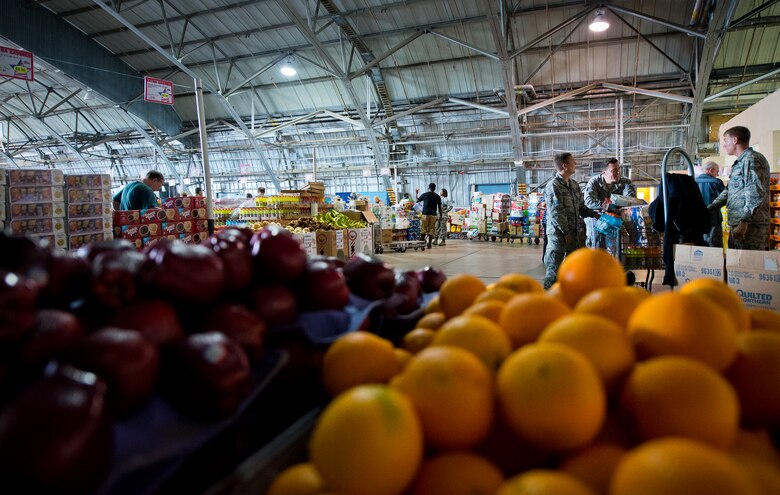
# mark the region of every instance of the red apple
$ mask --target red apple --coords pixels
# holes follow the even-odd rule
[[[117,238],[109,240],[93,242],[82,246],[76,251],[76,256],[86,259],[91,262],[101,253],[109,251],[135,251],[136,249],[135,245],[130,240]]]
[[[303,271],[307,262],[306,253],[300,243],[287,231],[277,226],[268,226],[254,236],[250,242],[252,251],[255,279],[264,283],[268,281],[286,284],[295,280]]]
[[[403,296],[403,300],[396,309],[399,314],[407,314],[417,309],[419,306],[420,297],[422,292],[420,284],[416,276],[416,272],[412,271],[400,272],[396,274],[396,285],[393,291],[395,294],[399,294]]]
[[[97,303],[107,308],[116,309],[135,300],[144,292],[140,286],[140,274],[151,264],[145,255],[136,251],[120,250],[109,250],[96,255],[92,263],[91,294]]]
[[[148,253],[152,262],[151,268],[144,274],[144,278],[148,285],[167,297],[190,304],[206,303],[218,299],[223,292],[225,280],[224,265],[222,261],[211,249],[201,245],[188,245],[178,241],[158,245]]]
[[[11,272],[0,271],[0,345],[19,342],[31,329],[35,322],[35,307],[38,296],[38,284],[27,278]]]
[[[427,293],[438,291],[446,279],[446,276],[439,268],[427,266],[417,271],[417,277],[422,287],[423,291]]]
[[[80,368],[98,374],[108,385],[108,398],[112,409],[118,417],[124,417],[134,412],[147,403],[153,394],[160,367],[160,358],[157,346],[152,342],[146,339],[138,331],[113,328],[105,328],[87,336],[73,359],[74,364]]]
[[[0,267],[0,271],[7,271],[22,275],[29,281],[33,282],[41,288],[48,284],[48,264],[52,249],[41,246],[31,238],[18,236],[8,236],[0,231]]]
[[[338,257],[332,256],[315,256],[310,259],[310,262],[319,261],[325,262],[334,268],[342,269],[345,266],[346,262]]]
[[[85,258],[77,257],[74,253],[55,249],[51,254],[48,266],[49,280],[42,294],[42,305],[53,307],[65,307],[71,302],[86,296],[89,291],[90,283],[90,265]]]
[[[267,329],[264,321],[260,319],[252,312],[242,305],[234,304],[223,304],[214,308],[207,318],[203,327],[205,331],[219,331],[240,345],[251,359],[258,359],[262,357],[263,349],[263,340]]]
[[[214,236],[209,237],[209,246],[219,257],[223,262],[225,273],[225,286],[226,290],[236,293],[245,289],[251,284],[252,278],[252,260],[247,241],[244,240],[244,235],[236,229],[227,229]]]
[[[389,297],[393,290],[395,285],[395,278],[393,269],[390,265],[361,253],[354,257],[344,266],[343,271],[350,289],[354,294],[365,299],[374,300],[383,299]]]
[[[93,493],[111,461],[112,434],[105,410],[106,384],[94,374],[67,366],[60,366],[52,374],[41,379],[29,387],[14,401],[3,410],[0,420],[0,473],[4,493],[53,493],[60,494]]]
[[[251,228],[243,227],[229,227],[220,230],[214,234],[214,237],[224,238],[238,236],[248,245],[255,233]]]
[[[154,300],[144,300],[136,301],[120,309],[109,324],[109,326],[138,331],[143,337],[160,346],[172,343],[183,339],[185,335],[178,315],[174,307],[166,301],[156,299]]]
[[[35,324],[32,329],[21,350],[21,356],[29,365],[41,365],[48,361],[65,355],[76,348],[84,337],[85,331],[83,324],[71,313],[55,309],[45,309],[37,311]]]
[[[325,261],[312,261],[307,264],[306,268],[297,283],[297,295],[303,309],[310,310],[327,310],[331,309],[338,310],[342,309],[349,303],[349,289],[344,276],[342,272]]]
[[[298,313],[298,303],[292,291],[286,287],[280,286],[269,286],[267,287],[259,287],[252,289],[249,298],[249,306],[260,319],[264,321],[270,327],[292,323],[296,320]]]
[[[234,412],[251,391],[251,373],[248,359],[242,348],[219,331],[210,333],[195,334],[176,344],[164,372],[164,378],[169,396],[175,404],[192,415],[210,417],[227,415]]]

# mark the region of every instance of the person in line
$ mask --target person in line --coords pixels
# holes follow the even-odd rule
[[[615,194],[633,197],[637,197],[637,192],[630,179],[621,177],[621,167],[619,161],[615,158],[611,158],[601,174],[593,177],[587,183],[584,194],[585,205],[592,210],[614,212],[619,209],[611,202],[611,195]],[[595,229],[595,221],[591,218],[585,218],[586,230],[586,246],[607,249],[607,241],[606,236]]]
[[[197,196],[203,196],[203,192],[201,187],[197,187],[196,186],[194,195]]]
[[[436,237],[433,244],[440,246],[445,246],[445,243],[448,236],[448,223],[449,219],[448,214],[453,208],[452,202],[448,197],[448,192],[446,188],[442,188],[439,193],[441,200],[441,207],[442,215],[438,218],[436,226]]]
[[[113,196],[113,205],[115,210],[140,210],[150,208],[156,208],[160,205],[154,192],[159,191],[165,183],[163,174],[155,170],[149,170],[142,180],[131,182]]]
[[[724,134],[721,142],[723,150],[729,155],[738,157],[732,166],[732,171],[728,185],[708,207],[711,213],[726,205],[730,233],[728,243],[728,248],[754,250],[767,250],[770,225],[769,194],[769,177],[770,171],[767,159],[760,153],[749,147],[750,132],[746,127],[739,126],[728,129]]]
[[[258,197],[262,197],[265,196],[266,191],[264,187],[258,187],[257,191],[257,195]]]
[[[701,173],[694,178],[701,192],[704,201],[706,205],[710,205],[725,189],[725,185],[722,180],[718,178],[719,166],[715,161],[709,160],[703,163],[701,167]],[[704,236],[710,247],[722,247],[722,214],[720,210],[710,212],[711,220],[711,226],[710,233]]]
[[[442,216],[442,201],[440,196],[435,192],[436,186],[433,182],[428,185],[428,191],[419,196],[417,202],[423,202],[422,214],[421,231],[423,238],[427,245],[426,247],[430,249],[436,233],[435,231],[437,218]]]
[[[544,281],[544,288],[548,289],[556,282],[558,268],[566,256],[580,247],[580,216],[598,218],[599,214],[595,211],[588,208],[584,201],[582,192],[573,177],[576,170],[576,161],[571,153],[555,154],[555,165],[557,172],[553,179],[549,181],[544,191],[544,196],[547,207],[546,216],[546,227],[545,231],[548,239],[544,260],[546,268],[546,275]]]

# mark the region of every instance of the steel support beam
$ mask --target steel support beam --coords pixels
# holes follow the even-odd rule
[[[570,25],[578,21],[582,18],[586,16],[597,7],[588,7],[574,16],[564,21],[516,50],[508,55],[509,59],[513,59],[522,53],[528,50],[540,42],[544,40]]]
[[[659,53],[673,64],[684,73],[688,74],[688,70],[687,70],[675,60],[643,34],[631,24],[624,19],[617,11],[612,11],[613,15],[617,18],[626,26],[638,35],[638,36]],[[610,9],[609,4],[606,8]]]
[[[778,0],[768,0],[744,15],[734,20],[727,28],[729,30],[733,29],[739,26],[755,16],[756,15],[766,9],[778,2]]]
[[[227,98],[229,97],[237,91],[245,86],[258,76],[265,72],[279,62],[285,59],[289,55],[285,53],[280,55],[271,61],[241,82],[234,87],[224,93],[224,97]]]
[[[202,79],[202,77],[195,73],[172,55],[163,49],[126,19],[107,5],[102,0],[93,0],[93,2],[116,20],[125,26],[136,35],[171,63],[194,79]],[[236,122],[245,136],[251,143],[258,158],[278,191],[282,189],[280,184],[273,171],[268,161],[259,147],[256,140],[244,123],[240,116],[232,106],[223,96],[219,95],[217,99]],[[219,93],[204,80],[203,85],[207,90],[216,95]],[[154,145],[159,147],[155,140]]]
[[[616,84],[605,82],[600,84],[605,88],[632,93],[640,94],[653,97],[677,101],[682,103],[691,104],[694,100],[693,98],[664,92]]]
[[[298,16],[287,3],[287,0],[280,0],[277,4],[293,22],[301,33],[314,48],[318,54],[333,71],[339,75],[338,81],[347,94],[351,102],[359,116],[370,144],[374,156],[377,169],[377,176],[379,176],[379,168],[384,167],[385,161],[380,149],[379,144],[375,136],[370,123],[354,88],[348,74],[341,69],[336,61],[330,56],[312,31],[309,27],[305,20]]]
[[[371,61],[350,74],[348,78],[353,79],[361,75],[380,63],[380,62],[389,57],[404,47],[424,34],[424,31],[418,31],[400,42],[385,52],[381,54]]]
[[[537,74],[540,69],[557,53],[560,48],[564,46],[569,39],[584,21],[587,17],[582,17],[579,21],[573,28],[557,45],[553,47],[543,61],[531,72],[525,77],[523,84],[528,84],[533,77],[533,76]]]
[[[170,160],[165,153],[163,149],[154,137],[149,134],[141,125],[137,123],[133,116],[128,114],[128,119],[134,127],[145,139],[151,143],[165,163],[167,168],[176,180],[178,185],[182,187],[184,191],[189,192],[188,186],[184,183],[183,179],[173,163]]]
[[[744,82],[716,93],[717,94],[710,95],[704,98],[704,102],[706,103],[720,97],[738,90],[742,88],[762,80],[773,76],[780,73],[780,67],[763,75],[756,77]]]
[[[584,93],[588,92],[601,86],[601,84],[591,84],[557,96],[544,101],[518,110],[518,115],[522,115],[530,113],[560,101],[565,100]]]
[[[445,97],[442,97],[412,108],[402,112],[395,114],[391,117],[378,121],[373,124],[374,127],[380,127],[390,122],[396,121],[401,118],[417,112],[446,102],[449,99]]]
[[[494,60],[499,60],[499,56],[495,54],[474,46],[450,36],[431,29],[430,28],[429,33],[453,43],[460,46],[476,52]]]
[[[90,172],[95,173],[95,171],[92,167],[86,160],[79,150],[72,145],[68,140],[61,136],[47,123],[41,118],[34,116],[29,116],[30,118],[34,118],[44,126],[48,130],[52,137],[56,139],[77,156],[78,159]]]
[[[607,5],[610,10],[622,13],[668,27],[687,34],[694,37],[701,38],[705,38],[705,34],[700,32],[672,22],[640,12],[618,6],[611,3]]]
[[[0,32],[3,36],[68,74],[86,87],[90,87],[113,103],[120,104],[129,100],[141,92],[143,83],[141,75],[124,62],[74,27],[52,12],[40,6],[23,7],[18,0],[0,0]],[[172,135],[179,133],[182,126],[180,119],[171,107],[141,102],[132,109],[133,114]]]
[[[509,111],[498,108],[492,107],[469,101],[456,98],[449,97],[447,100],[452,103],[454,103],[465,106],[485,111],[494,113],[505,117],[509,117]]]
[[[698,66],[698,79],[695,86],[694,99],[690,110],[688,134],[685,145],[688,154],[696,158],[698,154],[698,146],[702,125],[702,115],[705,96],[706,98],[711,73],[715,63],[725,31],[736,8],[737,0],[724,0],[716,3],[710,21],[701,53],[701,59]]]

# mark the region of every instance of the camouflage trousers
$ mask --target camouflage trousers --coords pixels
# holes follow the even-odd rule
[[[556,282],[558,269],[566,256],[580,247],[577,237],[573,236],[568,237],[557,232],[547,234],[548,242],[544,258],[544,262],[546,269],[546,273],[544,281],[544,288],[548,289]]]
[[[443,243],[447,239],[448,235],[448,216],[446,215],[437,219],[436,227],[436,231],[435,238]]]
[[[734,239],[733,235],[730,235],[728,241],[728,247],[732,249],[755,250],[767,250],[769,247],[769,241],[768,237],[770,228],[769,224],[749,224],[745,237],[740,240]],[[736,225],[730,227],[732,233],[736,226]]]

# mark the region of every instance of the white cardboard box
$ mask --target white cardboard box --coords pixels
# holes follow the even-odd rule
[[[675,247],[674,268],[679,285],[682,285],[692,280],[702,278],[708,278],[725,281],[724,257],[722,248],[716,248],[677,244]]]
[[[755,308],[766,308],[780,311],[780,251],[758,251],[727,249],[726,264],[728,275],[728,285],[735,289],[746,307]]]

